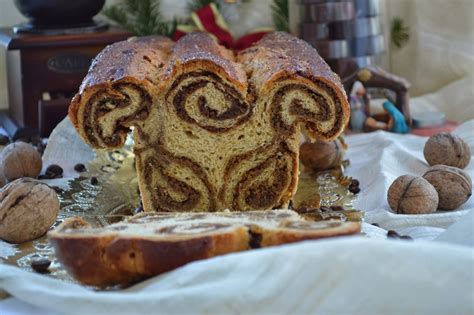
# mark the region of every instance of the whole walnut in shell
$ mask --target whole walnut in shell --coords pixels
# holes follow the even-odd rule
[[[0,164],[0,188],[2,188],[6,183],[7,182],[3,174],[3,171]]]
[[[460,168],[464,168],[469,164],[471,157],[470,147],[459,137],[450,133],[442,132],[429,138],[424,147],[424,157],[430,166],[441,164]]]
[[[421,177],[409,175],[404,175],[397,178],[389,187],[387,199],[390,207],[395,213],[404,214],[423,214],[435,212],[438,206],[438,195],[436,190],[428,181]]]
[[[432,184],[438,193],[439,199],[438,209],[448,210],[452,210],[457,208],[466,202],[470,197],[472,193],[472,181],[468,173],[458,168],[444,165],[434,165],[422,176]]]
[[[303,165],[307,168],[314,171],[322,171],[328,169],[339,166],[343,162],[345,150],[343,146],[339,140],[327,141],[319,140],[313,143],[309,142],[304,142],[300,147],[300,159]]]
[[[38,181],[28,178],[22,178],[14,181],[8,184],[0,190],[0,238],[11,243],[21,243],[35,239],[45,234],[55,221],[58,215],[60,204],[56,192],[47,185]]]
[[[6,146],[0,155],[0,164],[2,165],[3,175],[8,182],[18,178],[27,177],[35,178],[40,174],[42,166],[42,161],[41,156],[32,145],[22,142],[15,142]]]

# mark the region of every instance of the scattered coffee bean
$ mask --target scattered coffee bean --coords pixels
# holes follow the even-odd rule
[[[338,205],[334,205],[330,207],[333,211],[343,211],[345,210],[343,206]]]
[[[79,163],[74,166],[74,170],[77,172],[85,172],[86,170],[86,168],[84,164],[80,163]]]
[[[408,235],[402,235],[404,236],[400,236],[400,239],[406,240],[413,241],[413,238]]]
[[[348,190],[350,190],[348,191],[354,194],[358,194],[360,192],[360,188],[358,187],[354,187],[350,186]]]
[[[93,185],[97,185],[99,182],[97,178],[95,177],[91,177],[90,179],[90,183]]]
[[[377,223],[372,223],[373,226],[379,227],[381,226]]]
[[[50,179],[51,179],[51,177],[47,175],[43,174],[42,174],[37,177],[39,180]]]
[[[0,135],[0,145],[5,145],[9,144],[10,141],[8,137],[4,135]]]
[[[356,179],[352,179],[350,185],[350,186],[354,186],[358,187],[360,186],[360,182]]]
[[[58,178],[62,178],[63,170],[60,166],[56,164],[53,164],[48,166],[45,172],[45,175],[49,176],[51,179]]]
[[[397,232],[393,230],[389,230],[387,233],[387,237],[390,238],[398,238],[396,239],[400,238],[400,236]]]
[[[49,271],[48,269],[51,263],[52,262],[48,259],[38,259],[40,260],[36,260],[31,263],[31,266],[33,270],[39,273],[48,273]]]
[[[49,186],[58,194],[60,194],[64,192],[65,191],[61,188],[57,186]]]

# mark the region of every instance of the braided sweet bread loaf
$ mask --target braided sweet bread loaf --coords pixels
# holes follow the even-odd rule
[[[298,158],[300,130],[304,125],[310,136],[331,139],[337,137],[348,121],[349,111],[345,93],[339,79],[310,45],[288,34],[275,32],[268,35],[252,47],[236,54],[219,45],[209,36],[203,33],[196,33],[185,36],[175,43],[163,37],[138,38],[108,46],[96,59],[70,107],[69,116],[82,137],[93,147],[109,149],[122,146],[132,125],[135,142],[136,166],[145,211],[202,211],[268,209],[287,206],[295,192],[298,176]]]

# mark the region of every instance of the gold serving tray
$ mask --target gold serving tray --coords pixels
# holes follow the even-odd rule
[[[81,177],[69,181],[69,188],[58,194],[61,205],[60,212],[57,220],[51,229],[53,229],[69,217],[80,216],[94,226],[103,226],[120,221],[127,216],[133,215],[139,203],[139,197],[136,173],[134,167],[134,156],[129,145],[122,149],[109,152],[101,151],[96,153],[96,157],[87,167],[87,173],[81,173]],[[343,175],[343,166],[342,168],[316,174],[303,172],[300,176],[297,194],[294,198],[292,207],[311,219],[315,220],[336,219],[341,220],[362,221],[363,212],[352,209],[355,196],[347,190],[351,179]],[[66,281],[74,281],[66,272],[57,260],[46,236],[44,236],[36,240],[18,245],[12,245],[4,243],[0,245],[9,247],[0,257],[0,262],[17,266],[23,269],[31,271],[31,262],[40,259],[48,259],[52,262],[50,266],[48,276]],[[345,211],[320,211],[313,208],[328,207],[335,205],[343,206]],[[91,184],[90,177],[96,177],[99,182],[95,185]]]

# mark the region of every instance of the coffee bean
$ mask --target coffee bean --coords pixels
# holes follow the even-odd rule
[[[411,241],[413,241],[413,238],[408,235],[402,235],[404,236],[400,236],[400,239]]]
[[[38,179],[41,180],[47,179],[51,179],[51,177],[45,174],[42,174],[38,176]]]
[[[379,227],[381,226],[377,223],[372,223],[373,226]]]
[[[8,137],[4,135],[0,135],[0,145],[5,145],[9,144],[10,141]]]
[[[360,188],[358,187],[352,187],[350,186],[348,190],[350,190],[348,191],[354,194],[358,194],[360,192]]]
[[[400,238],[400,236],[397,232],[393,230],[389,230],[387,233],[387,237],[390,238],[398,238],[396,239]]]
[[[90,183],[93,185],[97,185],[99,182],[97,178],[95,177],[91,177],[90,179]]]
[[[33,270],[39,273],[49,273],[49,271],[48,269],[51,263],[52,262],[48,259],[38,259],[40,260],[36,260],[32,261],[31,266]]]
[[[358,187],[360,184],[360,182],[356,179],[352,179],[350,185],[353,186],[354,186]]]
[[[49,186],[58,194],[60,194],[64,192],[65,191],[61,188],[57,186]]]
[[[344,207],[343,207],[339,205],[334,205],[330,207],[333,211],[343,211],[345,210]]]
[[[60,166],[56,164],[53,164],[48,166],[45,172],[45,174],[51,178],[62,178],[63,170]]]
[[[84,164],[80,163],[79,163],[74,166],[74,170],[77,172],[85,172],[86,170],[86,168]]]

